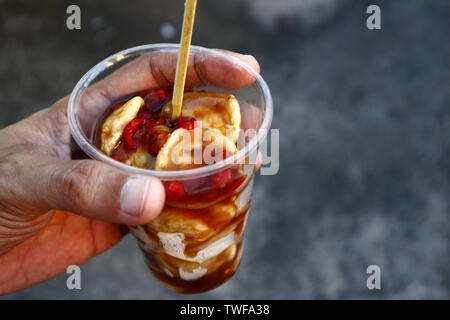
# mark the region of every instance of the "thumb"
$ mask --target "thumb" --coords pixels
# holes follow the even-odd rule
[[[115,168],[94,160],[62,160],[53,158],[41,159],[34,158],[33,166],[22,158],[22,166],[14,167],[20,172],[13,176],[21,178],[15,180],[14,188],[10,188],[10,193],[5,204],[26,214],[26,208],[30,212],[42,213],[52,209],[68,211],[90,218],[116,223],[137,225],[147,223],[157,217],[163,207],[165,199],[165,193],[162,184],[157,178],[149,176],[129,175]]]
[[[52,208],[67,210],[87,217],[116,223],[137,225],[147,223],[156,218],[164,207],[165,193],[162,183],[156,177],[130,175],[100,162],[92,160],[80,160],[78,161],[59,161],[58,169],[51,179],[50,188],[52,202],[50,204]]]

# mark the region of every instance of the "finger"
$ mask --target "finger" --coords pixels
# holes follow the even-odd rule
[[[1,179],[0,194],[0,201],[6,208],[12,208],[18,214],[41,214],[51,209],[69,211],[90,218],[116,223],[137,225],[146,223],[156,218],[164,206],[165,195],[162,183],[154,177],[138,176],[129,175],[115,168],[94,160],[61,160],[42,155],[30,154],[24,155],[22,152],[21,159],[10,159],[0,167],[0,174],[8,171],[17,178],[10,179],[9,183]],[[8,189],[4,188],[8,184]]]
[[[255,171],[259,171],[260,168],[262,164],[262,154],[260,150],[258,150],[256,162],[255,169]]]
[[[241,117],[241,129],[244,130],[244,134],[247,130],[254,130],[256,134],[256,132],[259,128],[262,122],[263,118],[263,111],[259,108],[251,104],[246,103],[246,102],[241,100],[240,102],[239,100],[240,105]]]
[[[176,72],[177,58],[177,52],[157,52],[144,55],[129,63],[112,74],[91,87],[86,92],[89,99],[96,103],[90,105],[97,108],[103,105],[107,105],[118,98],[132,93],[152,88],[173,86]],[[234,61],[221,56],[203,52],[190,53],[186,78],[186,87],[196,87],[210,85],[229,90],[233,90],[242,88],[251,84],[255,81],[255,74]],[[223,50],[219,50],[223,53],[227,53],[234,58],[243,61],[259,73],[259,65],[253,57]]]
[[[251,67],[258,73],[260,73],[260,66],[257,60],[251,55],[246,55],[227,50],[216,48],[212,49],[232,56],[236,58],[241,60],[246,63]]]

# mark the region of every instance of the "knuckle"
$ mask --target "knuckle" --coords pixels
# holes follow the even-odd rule
[[[173,63],[176,62],[176,56],[170,55],[150,54],[152,55],[147,56],[147,63],[150,71],[152,75],[156,81],[160,86],[165,86],[173,84],[173,80],[175,77],[175,69],[171,67],[177,64]]]
[[[67,197],[75,203],[83,202],[83,204],[89,206],[94,200],[96,193],[96,183],[94,183],[100,179],[100,172],[94,162],[90,160],[82,160],[75,164],[69,171],[64,174],[60,185],[62,186],[63,191]]]
[[[14,192],[17,188],[16,184],[12,186],[12,185],[17,179],[21,174],[22,170],[20,165],[18,161],[9,157],[2,157],[0,160],[0,199],[11,198]]]
[[[18,176],[20,172],[20,168],[19,164],[16,160],[8,158],[9,157],[4,157],[0,159],[0,174],[4,179],[1,180],[9,180],[9,178],[13,178]]]

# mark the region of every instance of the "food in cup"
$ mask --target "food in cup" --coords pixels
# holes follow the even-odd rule
[[[229,157],[224,161],[188,170],[170,171],[153,169],[160,146],[155,142],[153,151],[143,146],[141,127],[137,125],[130,126],[120,139],[126,138],[132,147],[118,144],[108,157],[101,149],[101,123],[107,116],[133,98],[138,96],[145,100],[147,110],[138,113],[138,117],[150,120],[151,124],[161,122],[160,116],[163,108],[171,100],[172,88],[163,88],[147,90],[146,86],[172,85],[174,73],[149,79],[146,69],[153,60],[154,70],[174,70],[180,46],[172,44],[149,44],[120,51],[101,61],[85,74],[76,85],[69,99],[67,114],[73,139],[88,157],[107,164],[129,175],[154,176],[163,183],[167,191],[164,211],[171,209],[183,209],[178,216],[168,215],[166,221],[196,220],[183,233],[166,230],[158,234],[163,221],[161,215],[151,224],[130,227],[145,256],[145,260],[156,277],[168,286],[182,292],[202,292],[220,285],[233,275],[242,254],[243,237],[251,198],[256,156],[258,148],[265,138],[270,127],[273,114],[273,106],[269,88],[262,77],[251,66],[229,54],[196,46],[191,46],[186,86],[195,88],[195,92],[232,93],[239,102],[241,118],[241,130],[239,140],[244,137],[244,143],[238,142],[238,153]],[[210,218],[203,213],[215,205],[214,213],[220,213],[221,220]],[[152,138],[160,144],[165,141],[165,134],[158,131]],[[158,128],[167,133],[174,132],[175,127],[166,124]],[[101,94],[94,105],[91,98],[100,88]],[[181,124],[191,131],[192,121],[182,121]],[[109,77],[113,86],[105,86],[104,77]],[[184,251],[184,256],[177,256],[174,252]],[[185,95],[192,91],[186,90]]]
[[[250,204],[254,165],[233,163],[225,165],[209,175],[198,177],[163,182],[166,193],[166,204],[160,215],[148,225],[130,226],[142,249],[148,266],[152,273],[166,285],[181,292],[201,292],[217,287],[233,275],[240,261],[244,229]],[[237,153],[237,145],[241,127],[241,115],[239,102],[233,95],[213,92],[187,90],[184,96],[181,117],[175,122],[171,122],[171,98],[173,93],[171,87],[147,90],[120,99],[109,107],[96,129],[96,143],[103,153],[120,162],[140,168],[161,171],[189,170],[217,163]],[[200,162],[196,157],[199,153]]]

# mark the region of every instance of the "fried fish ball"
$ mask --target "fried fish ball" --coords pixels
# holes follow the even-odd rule
[[[143,148],[139,148],[129,156],[125,163],[128,165],[141,168],[148,169],[152,168],[155,160],[155,158]]]
[[[212,92],[193,92],[189,93],[184,93],[181,117],[191,117],[202,122],[202,126],[206,128],[218,129],[231,140],[235,143],[237,143],[240,131],[241,123],[241,119],[240,106],[238,100],[231,94],[224,94]],[[172,103],[170,100],[162,109],[162,114],[167,116],[171,115]]]
[[[105,120],[102,126],[101,137],[101,150],[108,155],[111,155],[112,151],[116,148],[119,142],[122,137],[124,129],[130,121],[136,118],[139,111],[141,107],[145,104],[144,100],[141,97],[137,96],[127,102],[122,106],[116,110],[111,113]]]
[[[211,248],[215,247],[219,244],[223,244],[227,241],[234,241],[237,237],[236,230],[241,223],[242,225],[242,219],[237,219],[231,223],[227,225],[223,228],[213,233],[211,237],[208,238],[203,241],[195,241],[195,239],[185,239],[184,242],[186,246],[184,254],[189,257],[201,256],[211,251]]]
[[[147,225],[147,228],[156,234],[161,233],[180,233],[187,237],[200,240],[208,237],[214,230],[200,217],[196,216],[190,211],[186,209],[178,209],[169,207],[165,207],[158,217]]]
[[[208,270],[208,274],[212,273],[218,269],[225,263],[235,258],[237,250],[237,245],[234,243],[227,248],[218,255],[217,256],[210,259],[201,264],[201,267]]]
[[[155,257],[164,270],[168,270],[171,274],[180,276],[184,280],[195,280],[200,278],[207,273],[209,274],[215,271],[225,263],[235,258],[237,250],[237,245],[232,242],[229,246],[222,249],[214,255],[209,256],[205,259],[194,259],[177,257],[166,253],[160,252],[155,253]]]
[[[179,128],[174,131],[160,150],[156,158],[155,166],[155,170],[184,170],[196,168],[208,164],[213,164],[217,155],[223,158],[223,152],[228,155],[237,153],[237,146],[217,129],[209,129],[197,128],[190,130]]]

